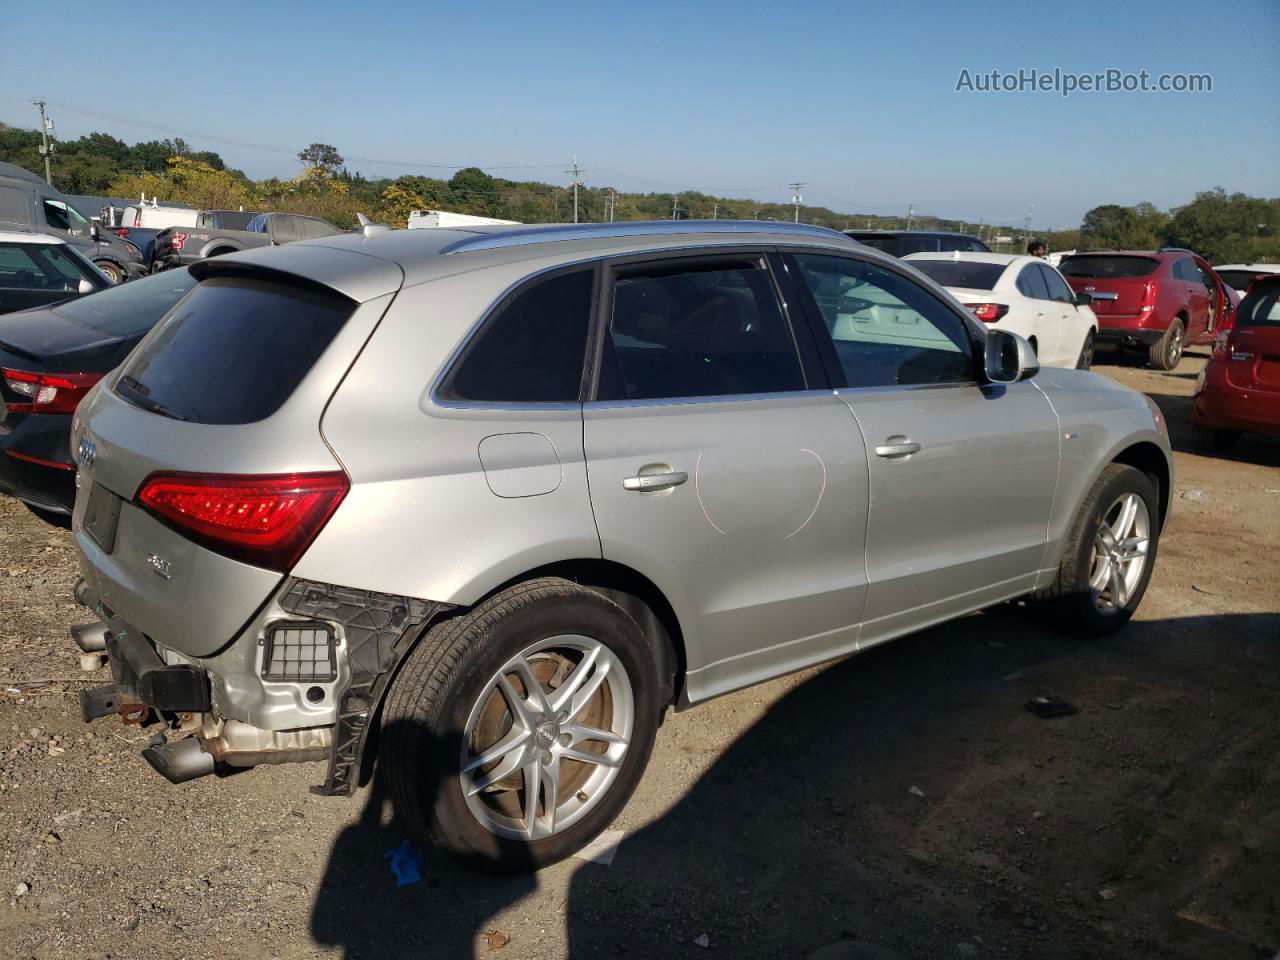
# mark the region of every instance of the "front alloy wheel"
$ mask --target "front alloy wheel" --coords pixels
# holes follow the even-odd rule
[[[1103,515],[1095,536],[1089,583],[1091,598],[1101,614],[1111,616],[1124,609],[1143,580],[1151,541],[1150,517],[1145,501],[1135,493],[1129,492],[1121,495]]]

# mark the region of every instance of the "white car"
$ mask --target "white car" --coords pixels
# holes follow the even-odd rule
[[[1280,273],[1280,264],[1266,263],[1251,263],[1247,264],[1230,264],[1219,266],[1214,266],[1213,270],[1224,283],[1234,288],[1239,295],[1243,298],[1250,283],[1258,276]]]
[[[1059,272],[1040,258],[1022,255],[962,252],[913,254],[903,259],[945,288],[987,325],[1020,335],[1032,343],[1043,366],[1088,369],[1092,363],[1098,325],[1087,296],[1074,294]]]

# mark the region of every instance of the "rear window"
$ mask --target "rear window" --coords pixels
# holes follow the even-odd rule
[[[337,294],[315,292],[271,281],[241,278],[213,278],[201,283],[140,347],[127,364],[115,390],[125,399],[152,412],[205,424],[243,424],[262,420],[275,412],[291,394],[352,313],[355,304]]]
[[[1222,281],[1240,293],[1243,294],[1258,273],[1252,270],[1214,270]]]
[[[184,296],[196,285],[196,279],[185,269],[167,271],[106,289],[97,294],[67,301],[55,307],[54,312],[110,336],[127,337],[144,332],[154,325]]]
[[[1280,283],[1269,283],[1245,297],[1238,309],[1237,325],[1241,327],[1280,327]]]
[[[911,260],[910,264],[942,286],[988,290],[992,289],[1006,268],[1005,264],[955,260]]]
[[[1159,265],[1159,261],[1153,258],[1130,256],[1072,256],[1062,260],[1058,269],[1064,276],[1073,277],[1102,279],[1119,278],[1137,278],[1150,276]]]

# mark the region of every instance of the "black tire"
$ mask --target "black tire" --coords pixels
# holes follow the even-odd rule
[[[1234,449],[1241,437],[1241,432],[1237,430],[1206,428],[1208,427],[1193,427],[1193,433],[1198,447],[1204,450],[1216,453],[1227,453]]]
[[[113,284],[118,285],[124,282],[126,278],[125,271],[112,261],[95,261],[96,266],[111,279]]]
[[[657,657],[636,622],[623,609],[596,592],[556,577],[525,582],[496,594],[466,614],[435,625],[411,653],[390,690],[383,715],[379,764],[395,809],[423,844],[435,845],[476,868],[504,872],[528,871],[559,861],[587,844],[617,816],[632,794],[647,764],[663,707]],[[631,684],[634,712],[632,734],[615,778],[583,818],[558,833],[533,841],[503,838],[485,827],[469,809],[459,779],[464,730],[472,709],[506,662],[536,641],[561,635],[579,635],[601,643],[620,661]]]
[[[1181,358],[1185,344],[1185,326],[1182,318],[1176,317],[1161,338],[1150,346],[1148,352],[1148,364],[1154,369],[1165,371],[1174,370]]]
[[[1091,369],[1093,363],[1095,347],[1095,340],[1093,330],[1087,332],[1079,357],[1077,361],[1076,368],[1082,370],[1087,370]]]
[[[1113,463],[1105,468],[1080,507],[1068,536],[1055,582],[1036,596],[1056,627],[1068,633],[1090,637],[1102,636],[1118,630],[1130,619],[1142,600],[1156,562],[1160,531],[1159,496],[1153,483],[1145,474],[1131,466]],[[1150,524],[1149,541],[1141,577],[1124,604],[1118,609],[1104,611],[1095,600],[1089,584],[1094,552],[1094,542],[1105,514],[1119,498],[1126,493],[1138,494],[1146,506]]]

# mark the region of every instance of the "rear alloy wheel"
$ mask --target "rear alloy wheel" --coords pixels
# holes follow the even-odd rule
[[[1077,361],[1076,368],[1082,370],[1090,370],[1094,361],[1095,340],[1093,331],[1091,329],[1086,335]]]
[[[1174,369],[1180,361],[1185,343],[1185,328],[1181,318],[1175,318],[1162,337],[1150,346],[1148,356],[1149,365],[1155,369],[1166,371]]]
[[[654,652],[634,619],[599,593],[558,578],[542,578],[504,590],[465,615],[435,625],[411,653],[389,693],[383,719],[379,763],[397,812],[421,838],[476,866],[505,871],[535,869],[566,857],[588,843],[617,816],[639,781],[651,751],[663,703]]]
[[[1081,506],[1066,542],[1056,582],[1038,596],[1048,604],[1055,624],[1072,632],[1093,637],[1109,633],[1124,625],[1135,612],[1147,588],[1155,562],[1159,533],[1158,495],[1149,477],[1130,465],[1112,463],[1105,468]]]
[[[110,261],[98,261],[94,264],[116,285],[123,283],[125,279],[124,271],[117,265]]]

